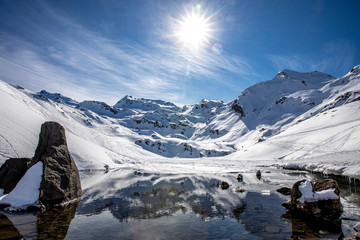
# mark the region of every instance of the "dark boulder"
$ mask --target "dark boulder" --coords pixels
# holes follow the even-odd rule
[[[221,189],[225,190],[229,188],[230,186],[227,182],[223,181],[221,184]]]
[[[276,190],[276,191],[282,194],[283,195],[287,195],[285,196],[290,195],[291,195],[291,188],[287,187],[282,187]]]
[[[259,169],[256,173],[256,176],[259,181],[261,178],[261,172]]]
[[[340,198],[336,199],[318,201],[318,208],[324,213],[328,214],[339,213],[341,209]],[[334,189],[334,193],[338,196],[340,195],[340,189],[339,189],[337,181],[332,179],[326,179],[315,183],[313,187],[314,192],[319,192],[330,189]]]
[[[45,122],[41,127],[41,131],[39,137],[38,145],[35,152],[34,159],[36,159],[40,160],[40,159],[53,154],[53,148],[57,147],[66,146],[67,149],[67,146],[65,132],[65,130],[59,123],[55,122]]]
[[[341,212],[341,208],[340,199],[339,195],[340,193],[337,182],[331,179],[325,179],[317,182],[313,185],[306,180],[299,181],[294,184],[291,190],[291,199],[283,204],[288,210],[296,214],[304,216],[304,215],[309,216],[325,217],[328,219],[334,219],[339,217]],[[306,192],[304,196],[302,192]],[[299,189],[302,188],[303,190]]]
[[[242,182],[243,180],[243,175],[242,174],[238,174],[237,178],[238,182]]]
[[[54,205],[64,203],[80,197],[82,192],[79,173],[75,163],[71,156],[66,143],[65,130],[58,122],[45,122],[41,127],[41,131],[38,146],[35,152],[35,155],[32,163],[34,164],[39,161],[42,161],[44,165],[43,179],[40,185],[40,194],[39,201],[45,205]]]
[[[296,204],[297,199],[299,199],[302,195],[301,191],[299,189],[300,184],[304,183],[307,180],[303,179],[305,180],[302,180],[295,182],[291,190],[291,202],[292,204]]]
[[[315,183],[313,186],[313,190],[314,192],[318,192],[329,189],[334,189],[334,193],[339,196],[340,192],[337,181],[332,179],[324,179],[324,180],[316,182]]]
[[[0,188],[4,189],[4,194],[8,194],[9,193],[14,189],[16,185],[24,175],[29,167],[29,163],[30,164],[32,159],[30,158],[13,158],[6,160],[4,164],[1,166],[0,171]]]

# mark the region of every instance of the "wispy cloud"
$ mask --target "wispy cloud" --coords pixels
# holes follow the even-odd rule
[[[328,41],[323,44],[323,49],[321,49],[321,54],[316,56],[307,54],[293,54],[283,55],[269,54],[266,56],[273,64],[278,71],[285,69],[290,69],[292,70],[305,72],[318,70],[327,73],[332,74],[339,77],[348,72],[356,63],[354,62],[356,50],[356,46],[351,41],[345,40],[336,40],[334,41]]]
[[[34,90],[46,89],[52,91],[60,91],[64,94],[80,99],[91,98],[99,99],[114,103],[125,94],[130,94],[140,97],[159,98],[180,103],[188,103],[182,90],[183,84],[189,84],[193,81],[215,82],[230,86],[233,84],[224,80],[224,76],[229,73],[247,77],[253,73],[252,67],[243,59],[227,53],[219,54],[210,51],[205,51],[198,55],[190,53],[169,42],[162,41],[151,45],[143,45],[138,42],[132,42],[105,38],[81,26],[69,17],[58,12],[44,2],[40,2],[41,13],[54,24],[54,29],[46,23],[31,22],[24,26],[24,31],[31,31],[31,36],[36,36],[36,40],[9,34],[0,34],[0,77],[4,80],[18,82]],[[41,38],[41,43],[35,41]]]

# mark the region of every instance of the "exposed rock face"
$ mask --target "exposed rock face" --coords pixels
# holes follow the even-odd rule
[[[24,175],[27,170],[28,169],[32,159],[30,158],[13,158],[6,160],[6,162],[1,166],[0,171],[0,188],[4,188],[4,194],[7,194],[11,192],[19,181]]]
[[[282,205],[292,212],[297,214],[304,215],[321,216],[325,216],[330,219],[334,219],[338,217],[341,211],[340,198],[339,196],[340,192],[338,185],[336,181],[331,179],[326,179],[315,183],[312,187],[312,192],[310,192],[310,196],[304,196],[300,189],[308,180],[303,180],[296,182],[293,186],[291,190],[291,200],[282,204]]]
[[[27,158],[9,159],[0,167],[0,188],[3,188],[5,194],[11,192],[19,181],[24,175],[28,169],[41,160],[43,163],[43,174],[40,186],[39,202],[46,206],[53,206],[58,204],[65,203],[69,201],[80,197],[82,193],[79,173],[74,161],[71,156],[66,143],[65,130],[58,122],[45,122],[41,127],[38,145],[33,158]]]
[[[43,178],[40,187],[40,201],[46,205],[52,205],[67,202],[73,199],[80,197],[82,192],[81,187],[79,173],[74,161],[71,156],[66,143],[65,130],[61,125],[55,122],[47,122],[42,125],[38,146],[35,152],[35,155],[33,159],[33,164],[39,161],[43,161],[44,167]]]
[[[231,107],[235,112],[239,113],[242,118],[246,116],[245,115],[243,108],[239,105],[238,104],[237,98],[232,104]]]

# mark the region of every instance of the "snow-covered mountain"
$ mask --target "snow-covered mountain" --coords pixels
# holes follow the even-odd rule
[[[227,103],[205,99],[197,104],[186,106],[181,108],[170,102],[125,96],[113,106],[97,101],[87,101],[79,102],[56,93],[49,93],[44,90],[38,93],[33,93],[19,86],[12,86],[0,80],[0,165],[6,158],[32,156],[37,144],[37,137],[42,123],[47,120],[58,121],[66,128],[70,151],[81,169],[92,168],[101,168],[105,165],[116,167],[120,164],[153,164],[157,161],[167,161],[176,162],[183,158],[201,158],[217,162],[232,159],[239,162],[246,160],[270,160],[279,163],[316,168],[338,171],[343,174],[360,176],[359,168],[351,168],[352,164],[359,165],[360,149],[360,66],[356,66],[345,76],[338,78],[320,72],[302,73],[289,70],[280,71],[272,80],[259,83],[244,90],[239,97]],[[326,163],[319,165],[319,161],[326,158],[331,158],[330,165]],[[337,159],[346,160],[348,168],[344,167]]]

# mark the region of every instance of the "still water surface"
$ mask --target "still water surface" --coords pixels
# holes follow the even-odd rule
[[[305,222],[292,216],[280,204],[290,198],[274,191],[281,186],[287,186],[291,187],[294,182],[303,179],[315,180],[323,177],[316,174],[272,168],[261,168],[262,174],[261,180],[255,177],[256,168],[242,173],[245,179],[240,183],[236,179],[238,173],[214,174],[153,174],[127,169],[108,171],[81,172],[83,195],[81,201],[62,208],[53,209],[37,215],[33,214],[18,214],[0,213],[0,239],[70,239],[226,239],[288,239],[309,238],[338,239],[342,232],[345,236],[351,235],[360,221],[360,191],[359,186],[350,186],[340,179],[342,202],[344,208],[343,219],[329,227],[321,227],[317,224]],[[228,189],[221,189],[221,181],[226,181],[231,185]]]

